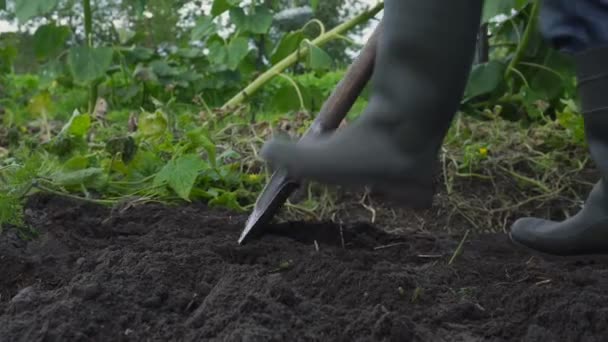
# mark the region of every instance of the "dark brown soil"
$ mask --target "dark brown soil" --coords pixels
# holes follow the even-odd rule
[[[0,236],[0,341],[495,341],[605,341],[608,337],[608,257],[560,258],[536,256],[513,247],[504,234],[470,235],[453,264],[448,263],[463,235],[411,232],[393,236],[367,224],[338,225],[293,223],[273,226],[273,233],[242,247],[235,244],[246,217],[197,205],[175,208],[147,205],[120,213],[50,197],[35,197],[26,210],[28,222],[42,233],[38,238],[28,243],[9,230]]]

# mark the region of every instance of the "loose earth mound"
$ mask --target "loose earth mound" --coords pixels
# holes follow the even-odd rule
[[[347,225],[293,223],[274,226],[272,234],[241,247],[235,243],[247,217],[198,205],[177,208],[149,205],[118,212],[50,197],[35,197],[26,210],[28,222],[42,234],[31,242],[21,240],[13,229],[2,233],[0,240],[0,341],[485,341],[605,341],[608,336],[608,257],[557,258],[534,255],[511,246],[504,234],[469,235],[460,253],[449,263],[463,235],[450,236],[438,232],[391,235],[367,224]]]

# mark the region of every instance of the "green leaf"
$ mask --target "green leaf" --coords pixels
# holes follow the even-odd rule
[[[37,16],[46,14],[53,10],[58,4],[58,0],[15,0],[15,13],[18,19],[21,23],[25,23],[30,19]]]
[[[556,118],[559,125],[563,127],[568,133],[572,139],[577,144],[581,146],[586,146],[586,137],[585,133],[584,120],[575,101],[571,99],[567,100],[562,100],[562,102],[565,106],[562,111],[556,111]]]
[[[65,26],[57,26],[54,24],[47,24],[39,27],[36,31],[33,38],[34,40],[34,51],[36,56],[40,59],[44,59],[48,57],[54,57],[62,51],[71,32],[69,27]]]
[[[305,106],[308,99],[307,89],[303,85],[296,81],[297,90],[293,84],[289,82],[284,85],[278,90],[274,96],[273,100],[271,101],[273,109],[274,109],[280,112],[286,112],[294,110],[302,110],[301,105],[300,95],[302,96],[302,100]],[[300,93],[298,96],[298,89]]]
[[[90,115],[86,114],[79,114],[81,115],[73,116],[71,120],[68,131],[71,135],[78,136],[83,136],[87,134],[89,129],[91,125],[91,119]]]
[[[127,53],[135,59],[138,60],[143,61],[151,59],[154,55],[155,54],[154,50],[138,46],[136,46],[129,50],[127,50]]]
[[[84,46],[78,46],[70,49],[68,56],[68,64],[74,80],[78,83],[85,84],[95,80],[105,75],[112,62],[113,52],[113,48],[105,47],[95,48]]]
[[[216,144],[209,138],[207,133],[205,129],[200,127],[186,133],[187,136],[191,143],[196,147],[202,147],[207,153],[209,159],[209,163],[214,167],[216,167],[217,151]]]
[[[86,157],[81,155],[78,155],[71,158],[63,164],[63,170],[66,171],[75,171],[84,169],[88,167],[89,165],[89,161]]]
[[[175,68],[169,65],[166,61],[161,60],[158,60],[154,61],[149,65],[151,69],[155,74],[156,75],[162,77],[173,77],[179,75],[179,71]]]
[[[526,65],[522,71],[525,75],[530,77],[530,87],[534,89],[542,95],[548,101],[552,101],[563,95],[569,83],[569,78],[574,77],[574,66],[571,57],[563,54],[553,49],[547,49],[546,54],[539,63],[541,65]]]
[[[240,0],[215,0],[213,3],[212,7],[211,12],[212,17],[216,17],[220,15],[226,11],[238,5],[239,1]]]
[[[226,64],[228,56],[227,55],[227,49],[222,43],[215,41],[208,46],[209,52],[208,58],[213,64],[220,65]]]
[[[503,63],[496,61],[491,61],[489,62],[475,65],[470,75],[465,93],[465,97],[470,98],[490,93],[497,89],[503,80],[504,72],[506,67]]]
[[[135,3],[134,8],[135,6],[135,11],[138,17],[141,17],[143,14],[147,5],[147,0],[136,0]]]
[[[4,228],[4,225],[19,225],[19,226],[23,224],[23,208],[21,199],[19,196],[11,194],[5,191],[0,191],[0,233],[2,232],[2,228]]]
[[[486,23],[493,18],[499,15],[505,15],[510,16],[512,10],[519,11],[525,7],[531,0],[485,0],[483,9],[482,18],[482,23]]]
[[[230,9],[230,17],[232,21],[240,31],[258,34],[266,34],[272,25],[273,16],[270,10],[265,6],[256,6],[254,9],[254,13],[247,15],[242,8],[238,7]]]
[[[304,33],[300,30],[285,34],[274,50],[270,59],[272,64],[276,64],[297,50],[305,37]]]
[[[64,172],[58,172],[53,175],[53,182],[60,186],[76,186],[91,183],[101,178],[103,174],[103,169],[99,168],[89,168],[80,170]]]
[[[120,154],[122,161],[126,164],[133,160],[138,150],[137,146],[134,139],[130,136],[125,137],[120,137],[112,138],[107,141],[105,149],[109,153],[113,156]]]
[[[485,0],[484,2],[482,16],[482,23],[486,23],[493,18],[498,15],[507,13],[513,8],[514,2],[513,0]]]
[[[0,10],[6,10],[6,0],[0,0]]]
[[[66,134],[77,137],[82,137],[86,135],[91,125],[91,118],[89,114],[82,114],[75,110],[69,120],[62,128],[62,129],[58,135],[58,138],[65,137]]]
[[[332,64],[332,58],[322,49],[312,44],[309,44],[309,52],[307,62],[308,67],[314,70],[326,70],[331,68]]]
[[[200,171],[206,166],[197,154],[186,154],[174,160],[169,161],[157,175],[154,180],[154,185],[158,186],[166,183],[180,197],[186,201],[190,201],[190,195]]]
[[[311,0],[310,3],[311,8],[314,10],[316,10],[318,8],[319,0]]]
[[[119,41],[122,44],[126,44],[130,41],[136,36],[136,32],[125,28],[117,28],[116,31],[118,35]]]
[[[166,115],[161,111],[157,111],[153,113],[143,113],[140,117],[138,121],[138,132],[142,134],[145,137],[157,137],[165,133],[168,127],[168,119]]]
[[[217,25],[213,22],[213,18],[208,16],[204,16],[197,20],[197,24],[193,29],[191,33],[191,40],[203,40],[213,34],[217,32]]]
[[[41,87],[45,88],[51,85],[52,82],[59,78],[63,76],[66,68],[64,63],[57,59],[51,59],[42,65],[41,65],[39,70],[40,82]]]
[[[237,194],[234,192],[221,191],[221,193],[209,201],[209,205],[212,207],[221,207],[230,209],[238,211],[241,211],[245,209],[239,204]]]
[[[248,40],[243,37],[237,37],[232,40],[228,46],[227,51],[227,55],[228,59],[227,61],[227,65],[230,70],[236,70],[241,62],[247,55],[249,51]]]

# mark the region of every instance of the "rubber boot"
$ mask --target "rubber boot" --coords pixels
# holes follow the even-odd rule
[[[586,136],[591,155],[599,170],[602,178],[596,183],[589,195],[582,210],[572,217],[562,222],[558,222],[534,218],[525,218],[517,220],[512,227],[510,234],[511,240],[516,243],[537,251],[549,254],[565,256],[571,255],[602,254],[608,253],[608,46],[588,51],[575,57],[582,111],[584,119]]]
[[[367,107],[360,117],[350,125],[324,138],[308,142],[297,143],[275,139],[265,144],[260,154],[274,167],[285,167],[294,177],[327,184],[351,186],[369,186],[375,190],[397,196],[405,204],[416,207],[429,207],[433,196],[433,175],[437,162],[437,154],[462,98],[472,63],[482,8],[482,0],[452,1],[430,0],[389,0],[385,2],[383,31],[379,39],[375,67],[372,79],[372,94]]]

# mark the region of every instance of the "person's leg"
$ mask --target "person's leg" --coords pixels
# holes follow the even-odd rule
[[[515,222],[511,229],[510,236],[513,241],[532,249],[551,254],[562,255],[573,255],[601,253],[608,253],[608,0],[545,0],[541,14],[541,29],[544,36],[558,49],[573,56],[575,62],[582,112],[584,119],[586,135],[591,155],[601,173],[601,178],[594,187],[586,201],[584,208],[574,216],[562,222],[558,222],[534,218],[523,218]]]
[[[432,178],[438,152],[463,95],[472,63],[481,14],[482,0],[451,1],[433,0],[386,0],[384,12],[384,27],[380,38],[372,83],[372,95],[368,106],[360,118],[352,124],[323,139],[298,143],[274,140],[264,145],[261,154],[272,166],[287,168],[290,174],[297,178],[317,181],[328,184],[370,186],[378,191],[398,194],[405,203],[414,206],[429,206],[433,198]]]

